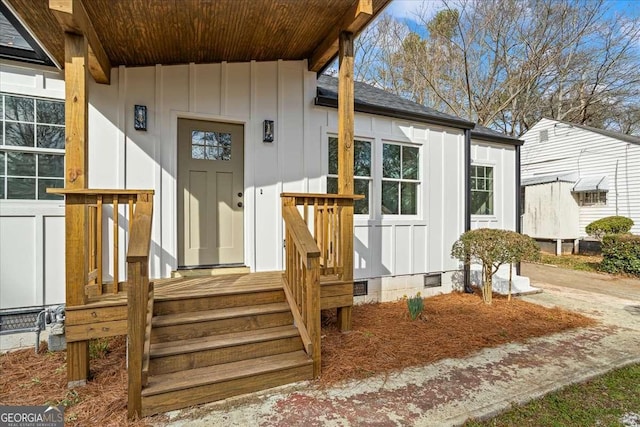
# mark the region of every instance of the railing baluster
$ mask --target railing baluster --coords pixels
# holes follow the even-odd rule
[[[103,275],[103,258],[102,254],[103,234],[103,196],[98,194],[96,204],[97,205],[96,212],[96,229],[97,233],[96,235],[97,257],[96,261],[97,273],[97,284],[98,294],[101,295],[102,293]]]
[[[119,211],[118,204],[119,200],[117,195],[113,195],[113,258],[114,256],[113,265],[113,292],[114,294],[118,293],[119,289]]]

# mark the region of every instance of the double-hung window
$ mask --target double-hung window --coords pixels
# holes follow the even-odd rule
[[[0,94],[0,199],[44,200],[63,198],[60,196],[47,194],[46,189],[50,187],[64,187],[65,122],[64,102],[60,101],[7,94]]]
[[[354,214],[369,214],[370,208],[371,164],[371,141],[354,140],[354,194],[363,195],[365,199],[356,200],[354,206]],[[327,194],[338,194],[338,140],[334,137],[328,137],[328,163]]]
[[[419,177],[419,148],[412,146],[388,143],[383,143],[382,158],[382,189],[381,206],[383,215],[391,215],[395,214],[406,215],[416,215],[418,212],[418,189],[420,184]]]
[[[494,168],[490,166],[471,165],[471,215],[494,215]]]

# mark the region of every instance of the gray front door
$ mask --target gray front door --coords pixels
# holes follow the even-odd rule
[[[243,238],[243,200],[244,132],[243,125],[187,119],[179,119],[178,124],[178,266],[184,267],[211,266],[225,264],[244,264]]]

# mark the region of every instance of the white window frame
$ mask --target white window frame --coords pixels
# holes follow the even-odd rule
[[[378,199],[379,205],[378,207],[382,218],[418,218],[422,213],[422,195],[423,161],[423,154],[422,145],[416,144],[411,142],[399,141],[387,139],[381,139],[380,144],[379,179],[380,183],[379,188],[380,193]],[[397,178],[388,178],[384,177],[384,170],[383,166],[384,154],[384,144],[400,146],[400,155],[401,175],[402,173],[402,147],[409,147],[418,149],[418,166],[417,179]],[[383,182],[398,182],[400,187],[403,182],[416,183],[416,213],[404,214],[401,211],[401,188],[398,192],[398,213],[386,213],[382,212],[382,186]]]
[[[0,91],[0,100],[2,115],[0,119],[1,132],[0,137],[0,151],[5,153],[4,160],[4,164],[0,166],[0,186],[2,186],[4,197],[0,198],[3,203],[46,202],[58,202],[64,198],[60,195],[59,199],[39,199],[38,194],[39,180],[52,179],[61,180],[64,187],[64,176],[60,177],[39,176],[37,156],[35,163],[35,174],[32,176],[25,176],[9,175],[8,166],[8,153],[32,153],[36,155],[62,155],[66,159],[66,149],[44,148],[37,147],[37,129],[38,125],[37,112],[37,100],[60,103],[64,104],[64,100],[40,96],[36,96],[10,92],[6,91]],[[5,96],[31,99],[34,100],[34,118],[33,122],[26,122],[22,121],[5,119],[6,109]],[[6,123],[22,123],[33,124],[34,128],[34,146],[23,146],[9,145],[5,144],[6,138]],[[8,199],[8,178],[26,178],[35,180],[34,197],[27,199]],[[65,125],[45,123],[41,125],[56,127],[64,129]]]
[[[607,191],[599,190],[594,191],[587,191],[578,193],[579,206],[584,207],[598,207],[607,206]]]
[[[469,172],[469,184],[471,187],[471,181],[473,177],[473,168],[475,167],[492,168],[492,175],[491,180],[492,184],[491,195],[492,203],[491,205],[492,209],[492,213],[479,213],[471,212],[472,217],[485,218],[492,218],[496,217],[496,190],[497,172],[497,168],[495,164],[483,163],[477,162],[479,163],[473,162],[471,165],[471,169]],[[488,190],[482,190],[478,189],[470,188],[470,192],[472,195],[474,191],[488,192]],[[473,201],[469,200],[470,204],[469,209],[472,209],[471,202]],[[487,179],[484,176],[483,179]]]

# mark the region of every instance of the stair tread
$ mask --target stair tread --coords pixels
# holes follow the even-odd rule
[[[284,326],[221,334],[175,341],[151,344],[150,355],[151,358],[163,357],[173,355],[233,346],[237,345],[254,343],[298,336],[298,330],[293,324]]]
[[[276,303],[264,304],[236,307],[191,312],[161,315],[153,317],[152,324],[154,328],[160,327],[217,320],[246,316],[276,313],[291,310],[286,302]]]
[[[289,368],[313,364],[312,360],[303,350],[293,352],[239,361],[165,374],[157,375],[149,377],[148,386],[141,391],[143,397],[201,386],[277,371]]]

